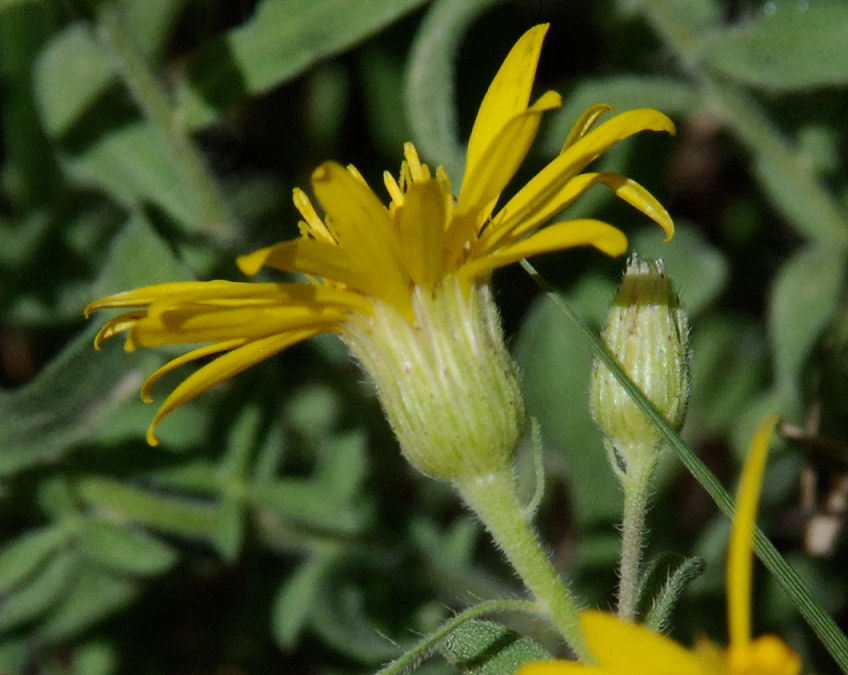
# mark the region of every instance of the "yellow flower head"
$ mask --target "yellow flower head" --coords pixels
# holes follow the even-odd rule
[[[586,611],[581,614],[581,624],[587,643],[597,663],[588,665],[571,662],[541,662],[526,665],[519,671],[519,675],[645,675],[799,675],[801,668],[799,657],[777,636],[767,635],[751,640],[750,613],[752,552],[757,506],[770,438],[777,421],[777,416],[769,416],[760,426],[754,436],[743,471],[737,497],[737,506],[730,539],[727,572],[728,618],[730,641],[729,649],[724,651],[707,641],[690,650],[672,640],[645,627],[626,622],[610,614],[597,611]]]
[[[410,367],[420,373],[437,366],[453,372],[455,358],[444,351],[472,349],[478,362],[465,364],[458,371],[464,378],[492,360],[509,374],[482,376],[476,396],[493,386],[506,392],[490,402],[488,409],[506,405],[512,408],[502,432],[512,436],[523,412],[502,342],[498,320],[487,294],[490,272],[524,257],[589,244],[612,256],[626,250],[626,237],[612,225],[593,219],[566,220],[542,227],[594,184],[601,184],[658,223],[670,238],[674,227],[666,211],[649,192],[630,179],[615,174],[583,172],[586,166],[619,141],[644,129],[673,133],[674,125],[663,113],[649,109],[627,111],[595,126],[610,106],[593,106],[578,119],[560,154],[496,211],[501,193],[514,175],[534,140],[543,113],[562,104],[559,95],[549,90],[530,105],[531,90],[546,26],[541,24],[525,33],[510,51],[491,84],[476,117],[468,147],[465,175],[457,198],[442,166],[432,172],[407,142],[399,177],[383,174],[389,202],[386,206],[354,167],[327,161],[313,172],[311,183],[323,217],[303,191],[294,190],[294,203],[302,216],[300,237],[242,256],[237,262],[248,276],[265,267],[307,275],[306,281],[289,283],[238,283],[219,281],[162,284],[116,294],[90,304],[85,314],[110,307],[129,310],[103,325],[95,344],[126,330],[126,349],[169,344],[203,344],[154,371],[142,388],[142,398],[149,401],[152,383],[179,366],[201,358],[218,355],[187,378],[168,396],[148,428],[147,441],[155,446],[154,428],[167,414],[205,390],[281,350],[321,332],[336,332],[348,343],[374,380],[393,427],[402,435],[400,413],[420,416],[432,413],[418,401],[387,402],[393,378],[372,371],[374,358],[363,358],[366,352],[382,352],[386,321],[391,324],[394,365],[405,369],[411,361],[401,355],[404,329],[399,320],[414,333],[447,331],[467,320],[470,327],[453,344],[449,335],[439,349],[423,344],[421,358]],[[460,409],[445,435],[467,424]],[[454,384],[430,381],[449,393]],[[444,313],[438,303],[457,305]],[[408,391],[396,394],[409,400]]]

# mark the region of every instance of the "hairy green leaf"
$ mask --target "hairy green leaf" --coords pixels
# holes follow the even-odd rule
[[[527,637],[523,637],[494,622],[477,620],[471,620],[464,623],[451,632],[439,645],[439,651],[446,659],[463,673],[471,675],[499,675],[516,672],[521,665],[531,661],[551,659],[551,655],[537,643]]]
[[[156,204],[177,221],[197,229],[205,226],[193,196],[186,193],[183,181],[177,171],[169,148],[160,130],[145,119],[138,119],[105,130],[83,148],[65,156],[65,165],[71,176],[79,184],[102,190],[112,199],[132,210],[147,203]]]
[[[355,4],[345,0],[262,0],[249,21],[209,44],[196,55],[189,67],[189,79],[177,92],[178,103],[188,127],[195,128],[211,123],[218,115],[243,96],[260,94],[296,77],[318,61],[346,50],[422,4],[424,0],[398,0],[388,3],[383,0],[359,0]]]
[[[848,7],[843,3],[810,3],[804,6],[785,3],[772,14],[765,13],[756,20],[751,20],[710,35],[701,46],[701,55],[710,66],[726,76],[748,85],[787,91],[848,84],[845,46],[848,42]]]

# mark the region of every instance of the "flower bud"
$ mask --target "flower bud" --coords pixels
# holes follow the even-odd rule
[[[521,436],[524,419],[524,408],[515,365],[505,347],[496,308],[488,284],[479,284],[465,291],[456,278],[450,276],[433,289],[415,287],[412,299],[414,318],[412,322],[389,303],[375,301],[373,315],[354,314],[340,334],[376,386],[379,399],[407,460],[424,473],[451,482],[487,476],[510,466],[512,454]]]
[[[602,336],[604,340],[627,374],[641,389],[674,428],[682,427],[688,398],[690,371],[689,330],[687,315],[681,308],[670,278],[666,275],[662,261],[642,260],[634,253],[628,262],[623,280],[614,298]],[[643,455],[646,461],[654,461],[663,436],[644,415],[609,370],[596,359],[594,366],[590,395],[590,402],[594,416],[603,433],[612,444],[623,469]]]

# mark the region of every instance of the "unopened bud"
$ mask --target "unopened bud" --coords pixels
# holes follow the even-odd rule
[[[628,375],[654,404],[674,428],[682,427],[688,398],[690,371],[689,330],[686,313],[682,310],[670,278],[666,275],[662,261],[641,260],[634,253],[628,262],[624,277],[613,301],[603,333],[603,338]],[[599,427],[614,447],[618,460],[626,467],[634,460],[647,453],[646,460],[653,461],[663,436],[641,411],[609,370],[596,359],[594,367],[590,396],[592,410]]]

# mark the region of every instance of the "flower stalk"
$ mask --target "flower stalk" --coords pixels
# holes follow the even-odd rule
[[[580,661],[592,660],[579,623],[579,608],[572,593],[554,568],[534,529],[525,516],[518,494],[515,477],[511,470],[503,470],[453,483],[468,506],[475,512],[524,584],[531,592],[542,610],[549,616]]]

